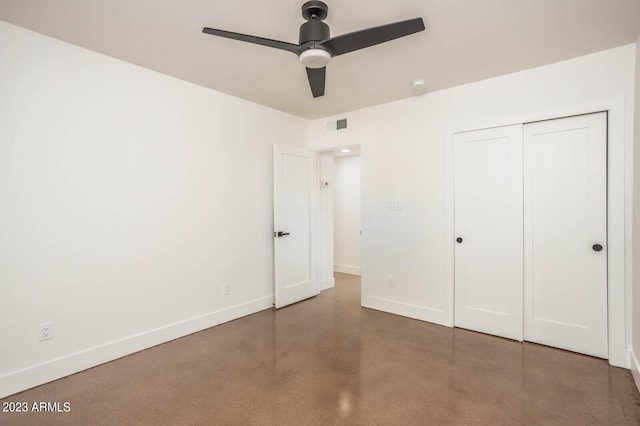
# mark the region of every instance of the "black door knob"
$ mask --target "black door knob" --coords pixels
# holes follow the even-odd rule
[[[601,251],[603,248],[603,246],[599,244],[594,244],[592,247],[593,250],[597,252]]]
[[[288,232],[278,231],[277,233],[277,237],[281,237],[285,236],[290,235]]]
[[[463,242],[463,238],[459,237],[456,238],[457,243],[461,243]]]

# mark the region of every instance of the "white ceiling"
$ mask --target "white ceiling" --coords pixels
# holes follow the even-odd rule
[[[299,25],[304,22],[300,12],[301,0],[0,0],[0,19],[113,57],[306,118],[324,117],[415,95],[409,84],[415,78],[426,79],[428,92],[550,63],[634,42],[640,30],[640,0],[324,0],[329,6],[328,23],[334,36],[373,26],[421,16],[428,28],[424,32],[332,59],[327,70],[326,95],[321,98],[312,99],[303,67],[293,53],[206,35],[200,32],[206,26],[297,43]]]

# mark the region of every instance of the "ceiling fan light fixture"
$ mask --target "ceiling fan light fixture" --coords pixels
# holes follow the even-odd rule
[[[322,49],[315,48],[313,49],[309,49],[302,52],[299,57],[300,62],[307,68],[317,69],[320,68],[324,68],[329,62],[331,58],[330,53]]]

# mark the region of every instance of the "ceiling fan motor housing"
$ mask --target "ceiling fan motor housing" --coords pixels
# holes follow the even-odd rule
[[[330,30],[328,25],[323,22],[319,20],[311,20],[304,23],[300,26],[299,37],[299,44],[303,45],[310,42],[318,42],[326,40],[330,38]]]

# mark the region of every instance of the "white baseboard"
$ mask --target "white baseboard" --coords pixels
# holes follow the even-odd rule
[[[73,353],[0,376],[0,399],[28,389],[131,354],[223,323],[267,309],[272,308],[274,297],[270,295],[233,306],[225,308],[127,337]]]
[[[361,274],[361,268],[358,266],[348,265],[338,264],[334,264],[334,271],[337,272],[360,276]]]
[[[440,310],[432,308],[400,302],[389,299],[373,296],[368,296],[362,299],[362,306],[365,307],[407,317],[420,320],[447,326],[444,310]]]
[[[331,277],[333,278],[328,278],[321,281],[320,291],[322,291],[335,287],[335,278]]]
[[[639,391],[640,391],[640,363],[638,359],[633,351],[630,351],[631,366],[630,367],[636,385]]]

